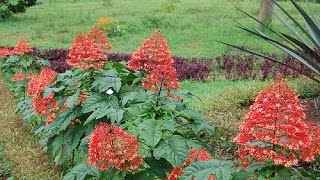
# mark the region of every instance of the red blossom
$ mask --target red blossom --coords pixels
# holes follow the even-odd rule
[[[159,30],[154,35],[144,41],[141,47],[137,49],[137,51],[132,54],[132,59],[128,63],[128,68],[135,70],[143,71],[147,73],[146,81],[141,85],[146,89],[152,91],[168,90],[169,91],[173,89],[177,89],[181,86],[177,80],[177,74],[176,70],[173,66],[174,61],[171,57],[171,53],[167,43]]]
[[[284,81],[278,79],[258,95],[254,104],[250,107],[250,111],[245,116],[245,121],[239,126],[239,134],[234,140],[241,147],[237,150],[243,165],[245,166],[249,163],[248,158],[250,156],[257,161],[263,161],[272,160],[277,164],[283,165],[287,167],[297,164],[299,156],[302,160],[309,161],[314,160],[314,149],[311,147],[312,141],[308,127],[303,120],[304,120],[305,116],[298,102],[298,99],[294,91],[290,89]]]
[[[103,68],[104,64],[107,59],[107,55],[103,54],[103,49],[100,44],[95,43],[95,40],[92,40],[88,35],[80,33],[74,40],[68,56],[69,58],[67,61],[68,64],[73,67],[77,67],[83,69],[96,68],[101,69],[99,68]]]
[[[48,115],[46,121],[46,125],[47,125],[51,124],[58,115],[56,113],[52,113]]]
[[[26,40],[27,39],[22,38],[20,39],[19,40],[19,41],[15,48],[13,49],[12,54],[20,56],[22,56],[27,53],[29,53],[33,51],[31,46],[30,46]]]
[[[193,148],[189,150],[190,157],[185,160],[184,165],[186,167],[193,163],[195,160],[204,161],[208,161],[212,159],[212,158],[209,152],[204,149],[200,148],[201,149],[195,149]],[[167,178],[167,180],[176,180],[183,174],[184,170],[183,168],[179,167],[174,167],[170,174]],[[214,180],[214,176],[212,175],[210,175],[208,179],[209,180]]]
[[[110,166],[120,170],[130,168],[131,170],[135,170],[141,165],[143,161],[142,157],[137,154],[137,151],[139,147],[137,138],[128,134],[117,126],[109,125],[105,123],[100,122],[96,127],[91,136],[90,143],[89,141],[88,163],[102,170],[108,170]]]
[[[112,46],[109,41],[107,37],[99,27],[95,26],[94,26],[88,34],[88,37],[95,43],[101,46],[102,50],[111,50],[112,48]]]
[[[0,48],[0,58],[4,58],[4,57],[12,55],[12,51],[10,49],[6,48]]]
[[[29,83],[27,90],[27,95],[30,96],[39,96],[40,94],[46,86],[50,85],[56,77],[57,75],[57,73],[49,68],[45,67],[41,72],[40,75],[32,75],[32,77]]]
[[[193,148],[189,150],[189,154],[190,154],[189,158],[184,162],[184,166],[188,166],[196,160],[203,161],[208,161],[212,158],[209,152],[208,152],[204,149],[195,149]]]
[[[16,73],[12,78],[12,81],[24,81],[25,77],[23,73],[21,72]]]
[[[42,117],[47,116],[51,113],[59,109],[58,104],[53,98],[54,98],[54,93],[51,93],[51,94],[44,98],[40,97],[37,96],[32,99],[33,104],[33,108],[36,114],[37,114]]]
[[[181,177],[182,173],[183,175],[184,169],[179,167],[175,167],[175,169],[174,167],[167,179],[168,180],[177,180],[180,175]]]

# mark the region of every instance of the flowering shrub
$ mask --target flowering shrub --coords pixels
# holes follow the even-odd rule
[[[311,138],[313,137],[309,128],[310,128],[303,120],[305,117],[301,108],[298,103],[298,99],[293,90],[291,90],[285,82],[278,79],[265,90],[258,95],[254,104],[250,108],[250,110],[245,117],[245,122],[242,123],[239,128],[240,133],[238,135],[234,140],[240,147],[238,151],[242,165],[248,165],[249,163],[248,158],[251,157],[255,160],[260,162],[272,160],[276,164],[289,167],[298,163],[299,159],[301,159],[309,162],[314,160],[314,156],[320,153],[315,149],[319,149],[317,140]]]
[[[203,118],[201,114],[188,109],[188,105],[182,100],[189,92],[180,91],[173,59],[171,58],[167,43],[159,31],[151,38],[150,45],[158,39],[161,44],[148,48],[143,46],[139,49],[147,49],[153,55],[146,59],[137,59],[137,65],[141,60],[148,64],[142,71],[133,71],[127,68],[125,62],[108,61],[105,51],[111,48],[107,38],[96,28],[87,34],[81,34],[75,38],[69,54],[61,50],[56,50],[57,56],[52,53],[54,58],[48,58],[48,51],[40,52],[35,51],[26,52],[21,56],[5,56],[0,67],[8,76],[7,81],[12,91],[16,91],[15,95],[19,100],[17,108],[22,114],[24,121],[29,125],[35,128],[35,133],[40,138],[42,147],[52,155],[56,164],[69,168],[65,178],[76,178],[81,179],[91,176],[99,178],[106,177],[114,177],[120,179],[127,179],[166,178],[173,167],[182,167],[189,154],[188,149],[199,148],[207,142],[199,138],[203,133],[217,137],[216,129],[208,124]],[[30,54],[60,61],[68,54],[68,64],[73,68],[61,73],[57,73],[49,68],[43,68],[47,61],[39,59],[31,59]],[[85,156],[89,162],[75,165],[77,156]],[[145,52],[137,52],[148,56]],[[190,163],[195,159],[189,159]]]

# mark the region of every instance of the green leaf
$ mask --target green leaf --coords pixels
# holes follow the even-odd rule
[[[97,87],[99,91],[100,92],[104,92],[111,88],[117,92],[119,92],[122,82],[121,84],[121,79],[117,77],[99,77],[93,82],[92,87],[92,88]]]
[[[145,120],[143,123],[139,124],[137,128],[139,132],[139,138],[144,139],[147,145],[152,147],[153,148],[158,144],[162,137],[162,133],[159,125],[156,120],[152,119],[153,120]]]
[[[52,151],[55,163],[58,165],[60,165],[64,163],[68,158],[71,154],[71,152],[68,145],[65,142],[64,136],[65,135],[61,134],[60,135],[56,137],[52,144]]]
[[[112,107],[118,109],[119,107],[118,100],[116,96],[108,96],[100,94],[94,94],[90,96],[89,96],[83,105],[82,113],[87,113],[95,110],[103,108]]]
[[[43,92],[44,97],[45,97],[54,92],[56,93],[61,91],[61,90],[65,89],[65,86],[60,86],[57,88],[46,87]]]
[[[30,68],[30,64],[31,65],[33,61],[32,58],[25,58],[21,60],[20,63],[26,70],[29,66]]]
[[[78,89],[76,93],[74,95],[70,96],[66,99],[67,107],[72,108],[74,107],[77,99],[79,98],[80,94],[80,90]]]
[[[192,164],[185,168],[184,173],[181,177],[182,180],[189,180],[193,178],[197,180],[208,180],[209,175],[214,175],[217,180],[228,180],[232,178],[233,167],[233,163],[229,161],[209,160],[211,161],[196,161],[192,163]]]
[[[161,140],[154,150],[154,156],[156,159],[160,159],[161,157],[167,160],[171,165],[176,167],[184,165],[183,164],[183,163],[187,158],[189,153],[188,152],[188,148],[184,138],[180,136],[176,135],[175,135],[166,140]]]
[[[103,107],[105,108],[100,108],[94,111],[88,118],[84,123],[85,125],[89,123],[93,120],[102,118],[106,116],[108,116],[111,120],[112,124],[116,123],[114,122],[120,123],[123,118],[124,110],[120,109],[116,109],[111,107]]]
[[[46,130],[49,132],[58,133],[67,128],[72,120],[76,119],[81,113],[79,108],[73,109],[75,108],[70,108],[60,113],[58,116],[50,125],[46,126]]]
[[[205,130],[211,135],[215,136],[216,138],[218,135],[216,128],[212,126],[205,121],[201,121],[203,122],[197,122],[193,123],[190,125],[193,131],[197,134],[202,130],[204,129]]]
[[[100,175],[99,170],[91,166],[86,163],[81,163],[74,167],[70,170],[69,171],[63,178],[63,180],[83,180],[94,177],[98,179],[100,178]]]
[[[115,122],[119,124],[123,118],[124,112],[124,110],[120,109],[112,109],[114,110],[109,113],[110,119],[112,124],[115,124]]]
[[[83,127],[79,125],[79,126],[74,127],[76,128],[71,128],[65,133],[64,138],[67,144],[69,145],[70,149],[71,150],[75,149],[79,144],[80,142],[80,140],[84,132],[84,128]]]
[[[254,172],[249,171],[241,169],[241,170],[234,174],[232,178],[232,180],[245,180],[249,179],[250,176],[254,174]]]

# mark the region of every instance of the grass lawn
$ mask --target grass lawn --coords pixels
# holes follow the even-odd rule
[[[249,20],[249,18],[235,9],[237,7],[246,11],[255,16],[258,15],[260,3],[255,0],[187,0],[180,1],[174,6],[174,10],[169,13],[170,5],[165,0],[153,1],[131,0],[111,0],[111,6],[105,6],[103,0],[90,1],[84,0],[40,0],[38,5],[28,9],[25,14],[17,15],[4,22],[0,22],[0,45],[7,45],[12,46],[17,43],[18,37],[22,36],[27,37],[32,46],[43,48],[70,48],[73,38],[80,32],[87,32],[97,21],[100,17],[110,17],[114,19],[121,35],[116,34],[110,38],[113,46],[113,52],[125,52],[130,53],[134,51],[142,42],[159,28],[163,33],[169,44],[173,54],[185,57],[213,57],[232,50],[214,40],[219,40],[245,46],[249,46],[261,50],[271,52],[279,52],[277,50],[261,40],[255,38],[235,27],[234,19],[250,27],[255,27],[255,23]],[[284,7],[288,8],[295,18],[297,14],[293,9],[292,5],[287,2],[280,2]],[[277,29],[285,30],[278,20],[274,20],[272,26]],[[320,9],[320,4],[313,4],[315,11]]]

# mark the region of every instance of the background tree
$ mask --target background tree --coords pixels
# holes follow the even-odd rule
[[[274,7],[274,3],[273,0],[261,0],[260,6],[259,17],[259,21],[263,23],[264,24],[269,24],[271,23],[272,15]],[[257,27],[260,31],[262,28],[262,27],[261,23],[258,23]]]
[[[26,8],[32,6],[36,4],[37,0],[17,0],[19,1],[11,0],[0,0],[0,21],[5,19],[14,14],[20,13],[24,13],[26,10]]]

